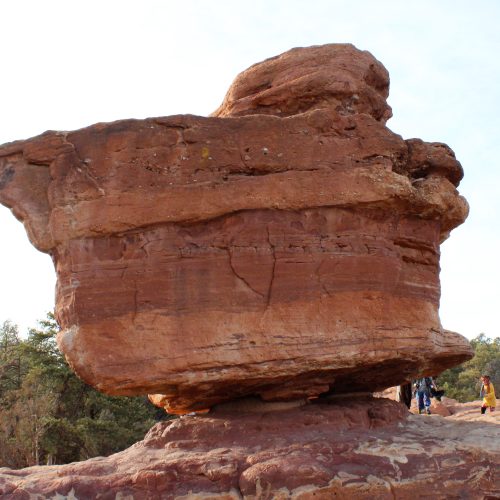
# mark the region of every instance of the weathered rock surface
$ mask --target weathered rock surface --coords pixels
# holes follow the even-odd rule
[[[482,405],[482,400],[479,400],[465,403],[461,403],[451,398],[443,397],[440,402],[433,398],[432,397],[430,410],[433,415],[439,415],[453,420],[475,422],[500,424],[500,412],[496,411],[492,412],[488,411],[484,414],[481,414],[480,409]],[[411,412],[417,414],[418,410],[415,400],[412,400]],[[500,441],[497,445],[500,450]]]
[[[252,66],[237,76],[219,108],[214,112],[213,116],[228,117],[263,114],[285,117],[302,113],[316,109],[331,109],[339,115],[350,115],[354,113],[365,113],[384,123],[392,116],[392,111],[386,100],[389,94],[389,75],[385,67],[368,52],[360,51],[350,44],[329,44],[331,45],[303,48],[295,48],[285,53]]]
[[[113,499],[117,498],[150,499],[235,499],[323,499],[340,498],[365,499],[465,498],[470,499],[492,499],[500,496],[500,426],[491,423],[459,422],[438,416],[410,415],[401,404],[385,399],[346,399],[321,402],[283,411],[271,411],[266,406],[229,408],[223,406],[205,416],[187,417],[156,424],[142,441],[119,454],[61,466],[33,467],[18,471],[0,468],[0,494],[10,499],[39,498]]]
[[[467,204],[456,190],[463,168],[447,145],[404,139],[384,126],[391,112],[385,101],[389,85],[387,72],[374,57],[347,44],[294,50],[255,66],[238,77],[215,117],[177,116],[99,124],[73,132],[53,132],[0,147],[0,199],[23,222],[34,246],[52,255],[58,275],[56,314],[63,330],[58,341],[72,367],[87,382],[110,394],[158,393],[169,412],[185,412],[254,393],[269,401],[302,398],[323,393],[381,390],[423,373],[435,373],[468,359],[473,354],[466,339],[442,328],[439,319],[439,243],[467,216]]]

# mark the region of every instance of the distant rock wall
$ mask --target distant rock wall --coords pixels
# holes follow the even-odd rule
[[[72,367],[87,382],[110,394],[158,394],[168,411],[182,413],[254,393],[267,401],[305,398],[325,393],[381,390],[422,373],[435,373],[472,357],[471,347],[462,336],[443,330],[439,320],[439,245],[467,215],[468,205],[455,188],[464,174],[452,151],[443,144],[403,139],[384,125],[392,113],[386,102],[389,84],[387,70],[370,54],[348,45],[333,44],[291,51],[253,66],[238,76],[219,109],[209,118],[186,115],[98,124],[73,132],[51,132],[0,147],[0,199],[24,224],[34,246],[52,255],[58,276],[56,314],[63,329],[58,341]]]

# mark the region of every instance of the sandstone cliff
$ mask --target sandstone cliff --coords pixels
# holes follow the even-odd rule
[[[258,395],[266,401],[305,398],[325,393],[382,390],[419,374],[436,373],[470,358],[472,349],[462,336],[442,329],[439,318],[439,245],[467,215],[467,204],[456,190],[463,170],[448,146],[400,137],[385,126],[392,112],[386,102],[389,85],[387,70],[370,54],[348,45],[333,44],[291,51],[258,64],[240,74],[213,117],[176,116],[98,124],[73,132],[51,132],[0,147],[0,200],[23,222],[34,246],[52,256],[58,276],[56,314],[63,329],[58,341],[72,367],[85,381],[110,394],[156,394],[169,411],[182,413],[246,395]]]

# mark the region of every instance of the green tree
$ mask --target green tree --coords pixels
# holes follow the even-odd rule
[[[497,390],[500,390],[500,337],[492,339],[482,333],[470,342],[474,350],[474,357],[470,360],[457,367],[445,371],[439,377],[439,384],[446,392],[446,396],[457,400],[461,402],[473,401],[479,399],[480,381],[481,375],[488,374]]]
[[[22,346],[23,357],[30,370],[37,369],[42,380],[56,398],[55,417],[62,418],[70,414],[73,420],[85,416],[85,408],[87,393],[96,391],[78,378],[70,368],[57,346],[56,339],[59,327],[52,313],[49,313],[46,319],[39,322],[40,328],[29,328],[28,336]]]
[[[7,320],[0,327],[0,403],[2,398],[8,391],[20,388],[22,381],[22,372],[20,348],[21,341],[19,336],[18,327]]]
[[[14,464],[24,466],[39,465],[43,452],[40,441],[45,431],[46,419],[53,411],[55,400],[54,396],[42,381],[39,369],[30,370],[24,378],[20,388],[9,392],[4,402],[4,406],[0,414],[0,427],[3,431],[0,440],[10,451],[15,450]]]
[[[56,460],[60,463],[68,463],[80,460],[82,455],[83,440],[78,428],[72,422],[66,418],[47,417],[44,423],[44,431],[41,437],[41,444],[46,456],[46,463],[50,465],[56,462]]]
[[[93,390],[87,394],[85,401],[85,416],[75,421],[84,442],[82,459],[98,455],[107,455],[121,450],[140,440],[155,421],[156,410],[146,397],[130,397],[108,396]]]
[[[79,379],[71,370],[57,347],[56,338],[59,328],[53,315],[49,314],[45,320],[39,323],[39,328],[30,329],[26,339],[20,339],[16,326],[6,321],[0,329],[0,450],[0,466],[18,467],[46,463],[64,463],[117,452],[140,440],[158,417],[157,409],[144,397],[111,397],[98,392]]]

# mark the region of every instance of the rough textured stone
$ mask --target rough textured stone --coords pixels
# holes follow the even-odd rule
[[[348,115],[356,113],[366,113],[384,123],[392,116],[391,108],[386,102],[389,92],[389,75],[384,66],[367,51],[360,51],[350,44],[330,44],[328,45],[293,49],[285,53],[254,65],[238,75],[225,97],[223,103],[212,115],[221,117],[266,114],[284,117],[318,109],[330,108],[340,115]]]
[[[471,348],[465,338],[442,329],[439,319],[439,243],[467,216],[467,204],[455,189],[463,175],[461,166],[447,146],[413,139],[406,141],[386,127],[388,77],[384,67],[369,54],[344,44],[293,50],[249,69],[239,76],[214,117],[178,116],[99,124],[73,132],[53,132],[0,147],[0,199],[23,222],[35,247],[52,255],[58,275],[56,313],[63,330],[58,341],[72,367],[87,382],[111,394],[157,393],[170,412],[185,412],[253,393],[268,401],[304,398],[325,392],[378,391],[424,373],[436,373],[471,357]]]
[[[402,405],[386,399],[361,399],[343,398],[279,411],[273,406],[267,408],[261,403],[254,407],[245,401],[240,408],[220,406],[206,416],[188,416],[155,425],[141,442],[118,454],[61,466],[33,467],[17,471],[0,468],[0,494],[12,499],[43,498],[113,499],[117,498],[156,499],[270,500],[291,498],[296,500],[344,498],[361,499],[411,499],[429,497],[437,500],[454,498],[493,499],[500,495],[499,467],[500,463],[500,426],[493,423],[459,421],[438,416],[410,415]]]

